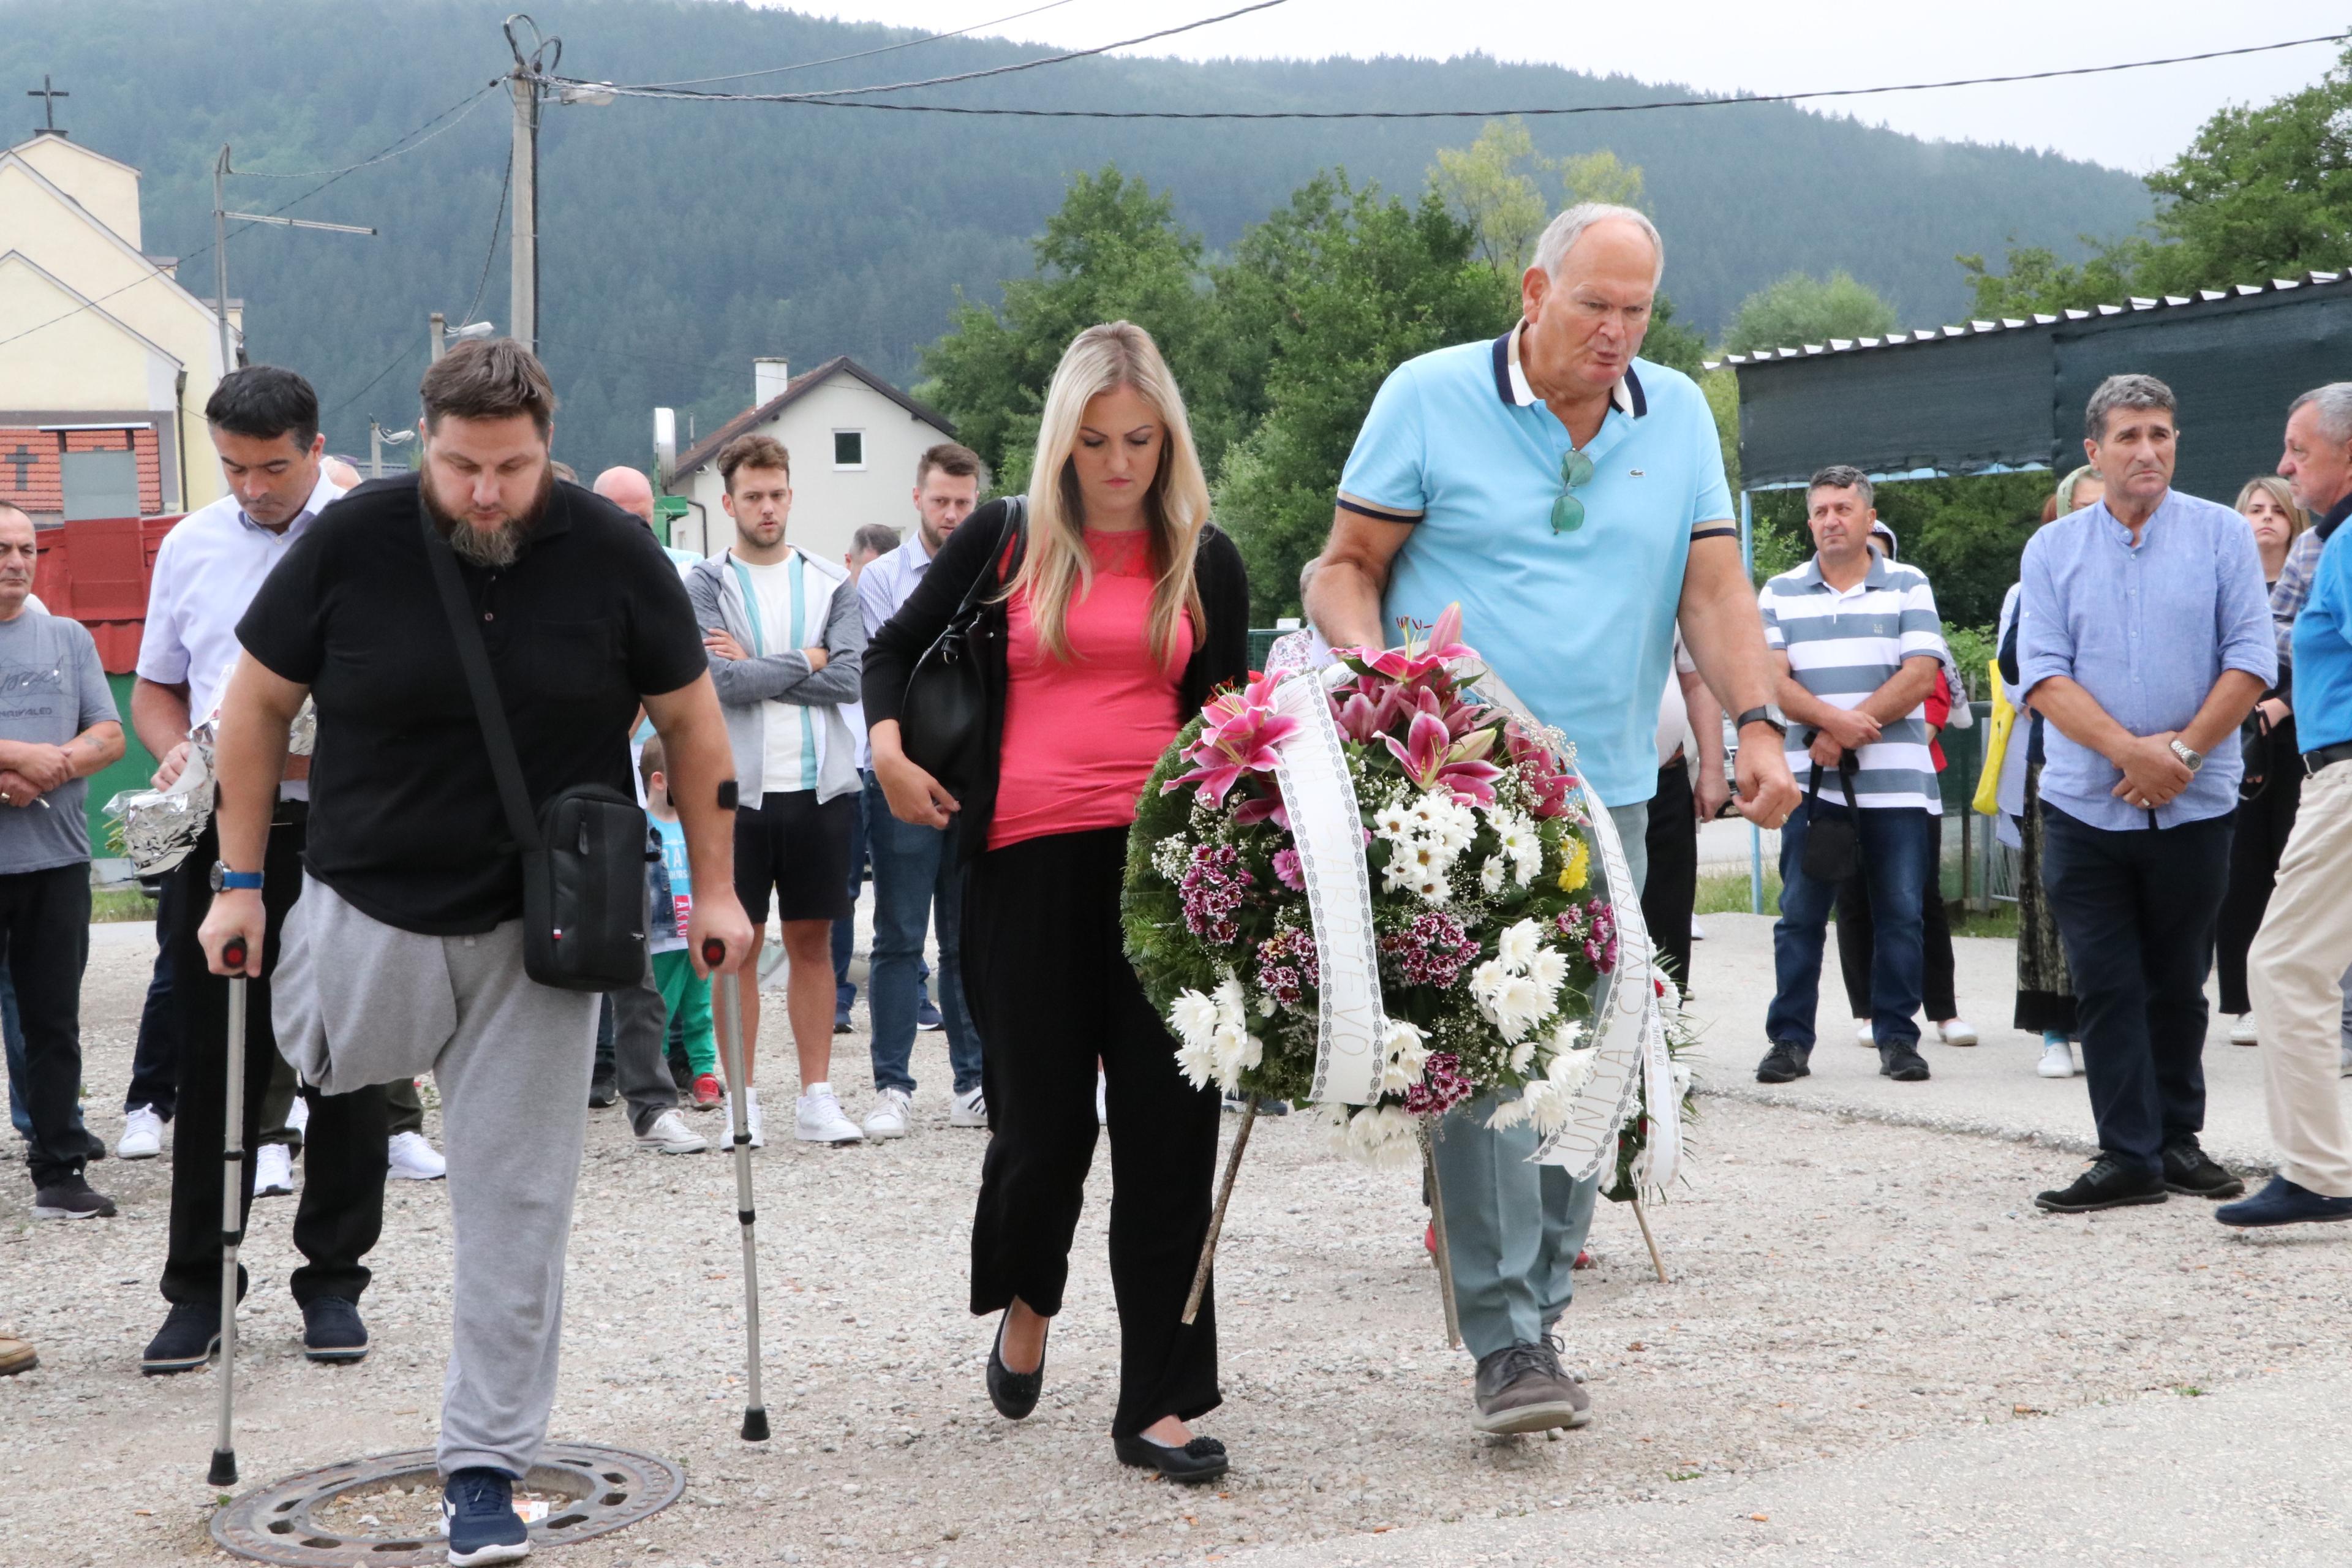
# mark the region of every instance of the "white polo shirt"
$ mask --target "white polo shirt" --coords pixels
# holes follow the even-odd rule
[[[188,514],[163,537],[155,565],[136,674],[159,685],[187,685],[192,721],[204,720],[216,705],[224,679],[241,651],[235,629],[263,580],[325,507],[347,493],[322,474],[302,510],[285,530],[274,532],[250,521],[233,493]],[[307,796],[307,786],[298,782],[280,787],[287,799]]]

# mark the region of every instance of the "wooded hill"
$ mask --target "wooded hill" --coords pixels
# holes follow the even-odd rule
[[[673,404],[704,430],[747,405],[754,354],[783,354],[801,366],[843,352],[904,383],[947,325],[958,295],[992,304],[1004,279],[1032,273],[1031,239],[1062,203],[1072,174],[1112,163],[1173,196],[1177,219],[1220,250],[1326,167],[1417,201],[1436,150],[1470,142],[1475,121],[1172,122],[963,118],[795,106],[623,100],[605,108],[549,108],[541,144],[542,343],[563,398],[558,451],[579,468],[648,459],[650,405]],[[144,170],[147,250],[187,258],[190,286],[210,292],[211,160],[226,141],[241,171],[326,171],[373,155],[509,68],[500,5],[439,0],[367,7],[306,0],[0,0],[0,79],[23,131],[38,107],[16,95],[47,73],[68,92],[58,119],[79,141]],[[1648,203],[1669,239],[1668,287],[1681,320],[1714,338],[1744,296],[1790,271],[1844,268],[1894,304],[1906,326],[1957,320],[1969,303],[1956,253],[2000,253],[2011,239],[2078,256],[2075,235],[2127,233],[2148,215],[2146,187],[2120,172],[2015,149],[1931,143],[1780,104],[1528,120],[1538,151],[1554,158],[1607,148],[1643,171]],[[509,140],[507,102],[493,92],[411,153],[347,175],[292,208],[296,216],[377,226],[378,239],[255,228],[231,237],[231,291],[246,299],[252,356],[300,368],[320,385],[334,449],[365,452],[368,416],[411,420],[429,310],[507,322],[507,249],[491,242]],[[1685,88],[1488,61],[1186,62],[1102,58],[902,97],[909,100],[1061,109],[1409,109],[1570,106],[1687,96]],[[915,36],[704,0],[538,0],[539,25],[564,38],[564,73],[633,83],[695,78],[835,56]],[[947,40],[852,63],[709,87],[715,90],[836,88],[996,66],[1051,50],[1000,41]],[[229,205],[268,213],[321,182],[239,177]]]

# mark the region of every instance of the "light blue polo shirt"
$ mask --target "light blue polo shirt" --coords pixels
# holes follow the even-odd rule
[[[1616,388],[1603,423],[1585,448],[1595,475],[1575,491],[1587,511],[1580,530],[1554,534],[1549,519],[1570,437],[1518,372],[1516,328],[1496,341],[1443,349],[1403,363],[1381,385],[1340,479],[1340,508],[1415,527],[1393,563],[1382,609],[1393,641],[1402,617],[1432,624],[1450,603],[1462,605],[1465,639],[1538,717],[1575,742],[1580,772],[1604,802],[1614,807],[1648,800],[1656,791],[1656,712],[1671,665],[1676,616],[1693,529],[1733,516],[1716,426],[1704,395],[1688,376],[1637,358]]]

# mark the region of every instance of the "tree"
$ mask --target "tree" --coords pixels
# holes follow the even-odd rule
[[[1646,210],[1643,172],[1640,166],[1623,163],[1612,150],[1602,149],[1589,154],[1570,156],[1553,165],[1560,174],[1569,205],[1595,201]]]
[[[2101,302],[2118,303],[2136,290],[2131,279],[2150,247],[2144,238],[2134,237],[2110,246],[2085,236],[2080,237],[2092,255],[2082,264],[2064,263],[2048,247],[2008,246],[2004,273],[1992,273],[1980,254],[1956,257],[1969,281],[1975,316],[1984,319],[2029,319],[2035,313],[2056,314],[2069,309],[2087,310]]]
[[[1871,289],[1840,268],[1821,280],[1801,272],[1789,274],[1744,299],[1723,344],[1725,352],[1743,353],[1763,349],[1825,342],[1833,338],[1885,337],[1897,327],[1894,308]]]
[[[1240,546],[1250,574],[1254,611],[1260,622],[1297,610],[1297,572],[1321,547],[1328,531],[1339,476],[1381,383],[1400,363],[1442,346],[1492,336],[1507,325],[1517,307],[1516,278],[1500,279],[1482,256],[1473,226],[1452,216],[1433,189],[1412,206],[1331,172],[1301,187],[1285,211],[1244,237],[1233,268],[1219,276],[1218,293],[1234,331],[1268,331],[1265,418],[1230,453],[1217,489],[1217,515]]]
[[[1039,276],[1007,282],[999,311],[960,302],[951,331],[924,352],[929,393],[993,471],[1000,489],[1025,485],[1045,390],[1069,341],[1087,326],[1125,318],[1150,331],[1194,410],[1194,435],[1212,466],[1234,433],[1223,413],[1222,357],[1202,269],[1201,238],[1175,223],[1172,198],[1108,165],[1097,175],[1079,174],[1034,247]]]
[[[1535,242],[1551,216],[1535,179],[1517,169],[1523,162],[1540,174],[1555,165],[1535,154],[1531,138],[1521,119],[1515,117],[1488,122],[1467,148],[1438,148],[1430,175],[1431,187],[1444,205],[1459,215],[1472,230],[1475,253],[1497,277],[1516,280],[1531,257]]]

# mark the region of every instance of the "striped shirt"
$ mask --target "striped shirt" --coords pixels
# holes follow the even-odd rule
[[[1824,581],[1817,559],[1769,579],[1759,595],[1768,646],[1787,655],[1795,680],[1826,705],[1853,710],[1896,674],[1905,659],[1915,657],[1948,658],[1933,595],[1926,575],[1914,566],[1889,563],[1874,549],[1866,576],[1853,587],[1841,591]],[[1922,704],[1900,720],[1882,726],[1882,739],[1860,749],[1853,785],[1857,804],[1864,808],[1910,808],[1940,816],[1940,795]],[[1808,783],[1812,763],[1806,752],[1813,731],[1792,724],[1787,741],[1787,761],[1801,787]],[[1826,798],[1841,801],[1843,789],[1825,769],[1822,785]]]

